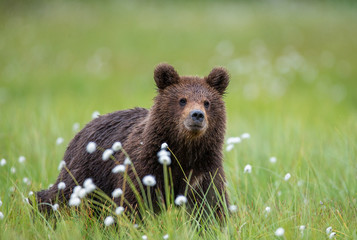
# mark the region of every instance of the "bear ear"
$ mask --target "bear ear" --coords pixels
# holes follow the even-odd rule
[[[179,82],[179,76],[175,69],[170,65],[165,63],[161,63],[155,68],[154,75],[154,79],[158,88],[159,89],[163,89],[170,85],[174,84]]]
[[[227,87],[229,83],[229,76],[228,72],[225,68],[221,67],[215,67],[217,68],[213,68],[209,75],[207,77],[206,81],[209,85],[215,89],[222,95],[224,94]]]

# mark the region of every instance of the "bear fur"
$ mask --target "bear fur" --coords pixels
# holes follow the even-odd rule
[[[114,142],[120,141],[131,160],[140,179],[147,175],[154,175],[157,184],[151,188],[152,201],[156,210],[159,199],[159,191],[164,197],[163,165],[159,163],[157,154],[160,150],[163,143],[167,143],[171,153],[171,163],[168,167],[173,179],[169,186],[173,188],[174,196],[185,195],[191,200],[191,206],[195,202],[206,201],[219,215],[223,214],[225,205],[229,203],[225,187],[225,176],[223,168],[223,147],[226,124],[226,114],[223,96],[229,83],[229,75],[224,68],[214,68],[207,77],[202,78],[194,76],[179,76],[175,69],[167,64],[159,64],[154,71],[154,78],[157,88],[157,95],[154,100],[154,104],[151,109],[138,108],[110,113],[94,119],[85,126],[71,141],[64,155],[66,167],[62,169],[54,185],[48,189],[36,193],[37,200],[40,210],[50,212],[52,204],[58,203],[63,205],[67,203],[74,188],[78,184],[82,186],[87,177],[92,179],[95,185],[111,198],[113,190],[117,188],[123,188],[123,173],[112,173],[112,169],[118,164],[123,164],[125,157],[122,150],[112,154],[117,161],[110,159],[106,161],[102,160],[103,151],[112,147]],[[113,199],[117,204],[131,210],[138,208],[138,201],[131,187],[127,185],[124,192],[124,203],[118,198]],[[136,188],[140,192],[139,184],[130,165],[127,172]],[[98,146],[95,152],[89,154],[85,149],[89,142],[95,142]],[[67,186],[62,190],[58,190],[58,182],[64,182]]]

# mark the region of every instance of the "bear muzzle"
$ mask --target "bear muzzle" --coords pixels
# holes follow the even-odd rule
[[[205,131],[206,129],[207,123],[205,114],[203,111],[196,109],[191,111],[190,111],[187,118],[185,119],[184,124],[186,129],[191,132],[196,133],[201,133]]]

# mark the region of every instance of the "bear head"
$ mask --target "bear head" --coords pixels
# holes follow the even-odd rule
[[[223,96],[229,83],[229,75],[226,69],[219,67],[213,68],[207,77],[202,78],[195,76],[180,76],[172,66],[167,64],[159,64],[154,71],[154,78],[158,90],[158,94],[155,99],[155,103],[152,110],[155,117],[162,129],[169,131],[175,138],[196,139],[206,135],[213,137],[215,133],[224,133],[226,120],[225,107],[223,100]]]

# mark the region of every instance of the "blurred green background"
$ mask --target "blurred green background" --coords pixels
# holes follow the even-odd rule
[[[4,157],[10,159],[22,154],[29,145],[41,152],[34,152],[32,158],[42,158],[42,165],[56,165],[64,149],[54,150],[56,137],[64,137],[67,144],[73,135],[71,130],[73,123],[79,122],[81,127],[91,119],[92,112],[96,110],[103,114],[112,111],[140,106],[149,108],[156,93],[153,78],[153,69],[159,62],[167,62],[173,65],[181,75],[207,75],[213,66],[226,66],[231,74],[231,81],[226,98],[228,117],[228,137],[245,132],[254,133],[265,141],[274,142],[274,132],[278,130],[289,132],[292,126],[298,129],[297,136],[318,137],[323,133],[327,140],[330,132],[346,130],[346,133],[356,133],[357,75],[357,16],[355,3],[342,3],[277,1],[261,2],[201,2],[89,1],[75,1],[27,2],[18,3],[2,2],[0,18],[0,148]],[[277,148],[289,148],[288,143],[296,139],[292,133],[285,141],[279,140]],[[48,178],[47,172],[41,172],[39,179]],[[42,150],[40,142],[50,142]]]
[[[229,187],[234,202],[241,197],[240,193],[245,192],[243,199],[254,202],[258,198],[270,195],[275,182],[290,171],[296,184],[300,178],[309,183],[311,198],[318,209],[320,199],[324,202],[336,200],[335,205],[348,213],[351,205],[356,207],[357,143],[357,5],[352,1],[238,1],[176,1],[57,1],[11,2],[7,1],[0,4],[0,158],[8,159],[7,172],[3,169],[0,178],[5,187],[0,187],[0,193],[4,196],[13,182],[20,184],[22,176],[30,176],[35,190],[48,186],[58,175],[57,167],[69,142],[76,132],[71,129],[77,121],[82,128],[91,118],[92,113],[96,110],[102,114],[118,110],[139,106],[149,108],[156,93],[153,78],[154,67],[161,62],[167,62],[173,65],[181,75],[207,75],[214,66],[225,66],[231,74],[231,82],[225,98],[228,116],[227,136],[236,136],[246,132],[251,134],[250,140],[236,148],[234,153],[226,153],[226,165]],[[253,172],[257,174],[248,187],[241,180],[244,164],[253,164]],[[8,171],[11,165],[18,166],[17,159],[21,155],[25,155],[28,161],[26,168],[19,168],[15,176],[10,178]],[[277,156],[278,162],[273,168],[268,161],[270,156]],[[57,137],[64,137],[64,144],[56,146]],[[355,221],[356,211],[347,217]],[[301,199],[306,199],[306,195],[301,194]],[[295,196],[290,202],[298,201]]]

